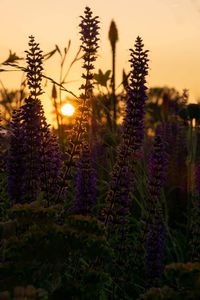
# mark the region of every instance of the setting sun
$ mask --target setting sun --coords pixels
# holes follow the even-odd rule
[[[61,111],[64,116],[72,116],[74,114],[75,110],[74,106],[72,104],[68,103],[67,103],[63,105],[61,109]]]

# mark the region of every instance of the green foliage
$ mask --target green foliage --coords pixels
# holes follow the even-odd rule
[[[56,216],[61,208],[59,205],[46,208],[44,207],[40,207],[39,203],[31,204],[33,205],[25,204],[23,205],[19,204],[12,206],[10,210],[9,209],[9,214],[10,218],[15,219],[17,219],[18,223],[25,224],[30,224],[30,220],[32,220],[33,224],[37,223],[43,223],[44,225],[49,222],[52,222],[52,220],[55,220]]]
[[[10,63],[13,63],[17,61],[22,60],[23,59],[19,57],[16,53],[11,51],[10,49],[9,51],[9,55],[7,59],[0,64],[5,65],[6,65]]]
[[[29,284],[30,282],[37,287],[46,289],[49,293],[53,293],[58,287],[66,289],[67,293],[76,294],[82,294],[84,289],[85,299],[91,299],[95,293],[99,294],[110,281],[109,275],[102,270],[101,264],[96,264],[95,260],[97,256],[107,260],[111,257],[112,252],[106,239],[106,232],[104,227],[96,218],[88,216],[74,215],[67,217],[64,224],[59,224],[60,207],[50,207],[46,208],[32,205],[25,204],[23,205],[16,205],[9,210],[10,221],[2,223],[0,225],[1,236],[3,240],[3,247],[2,251],[4,262],[0,266],[2,277],[0,281],[0,290],[3,288],[11,289],[14,285]],[[77,280],[80,284],[77,287]],[[76,264],[77,268],[73,269]]]
[[[0,169],[0,222],[7,219],[7,211],[9,204],[8,196],[7,191],[7,177],[3,171],[2,173]]]
[[[104,87],[107,87],[108,85],[108,80],[110,80],[110,78],[111,70],[107,70],[104,74],[103,72],[100,68],[99,71],[97,74],[94,74],[94,78],[96,81],[95,83],[100,85]]]
[[[25,286],[27,287],[20,286],[16,286],[11,293],[8,291],[0,292],[0,299],[3,300],[17,299],[30,300],[48,300],[48,295],[46,291],[42,289],[36,289],[34,286],[30,285]]]
[[[180,116],[184,119],[189,120],[196,119],[194,120],[199,121],[200,119],[200,105],[198,104],[190,103],[192,104],[189,104],[181,110],[179,114],[180,114]]]
[[[187,262],[189,263],[173,263],[166,266],[165,271],[165,276],[167,284],[171,286],[175,286],[177,290],[182,290],[183,289],[187,291],[191,290],[195,288],[200,291],[200,263],[193,263]]]
[[[4,262],[1,266],[2,271],[6,272],[7,276],[2,277],[0,284],[0,288],[5,287],[9,288],[13,287],[13,284],[29,284],[30,282],[34,284],[38,287],[49,287],[49,283],[57,277],[57,273],[61,270],[60,264],[65,258],[65,237],[62,228],[55,223],[57,211],[52,208],[44,208],[36,207],[26,204],[11,208],[9,212],[12,221],[1,223],[0,225],[3,241],[2,254]]]
[[[179,300],[192,300],[199,299],[200,295],[200,263],[172,263],[174,264],[167,265],[165,269],[165,286],[161,288],[152,288],[144,294],[139,297],[139,300]]]

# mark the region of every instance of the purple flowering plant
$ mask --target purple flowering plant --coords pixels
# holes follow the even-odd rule
[[[112,51],[113,69],[104,73],[99,70],[99,79],[104,87],[106,103],[101,102],[103,98],[101,92],[95,84],[95,63],[99,46],[99,17],[94,15],[90,8],[86,7],[79,23],[82,60],[82,83],[79,97],[75,96],[77,102],[76,111],[71,123],[65,127],[62,121],[62,116],[57,115],[58,129],[52,129],[46,118],[41,98],[43,92],[43,77],[53,83],[55,100],[57,87],[66,92],[65,86],[43,74],[43,61],[45,57],[53,57],[54,50],[45,55],[33,36],[29,36],[29,48],[26,52],[26,67],[21,67],[14,61],[5,61],[4,67],[11,66],[24,71],[26,76],[27,95],[18,109],[12,112],[12,119],[6,129],[9,133],[7,137],[1,136],[0,159],[0,275],[0,299],[11,298],[17,294],[20,299],[31,295],[31,299],[41,299],[35,291],[44,291],[49,299],[104,299],[121,300],[140,299],[141,295],[150,295],[147,290],[150,286],[156,294],[165,290],[164,267],[169,264],[194,262],[198,267],[200,246],[199,238],[200,188],[199,131],[200,125],[199,104],[191,105],[185,100],[181,102],[175,89],[171,89],[177,96],[174,102],[166,92],[168,88],[152,89],[150,95],[147,88],[147,78],[149,66],[148,50],[145,50],[142,38],[138,36],[133,47],[130,51],[130,72],[119,86],[125,84],[125,88],[117,94],[116,84],[115,53],[118,36],[117,25],[112,21],[109,33]],[[194,276],[196,294],[199,284]],[[150,102],[153,98],[158,100],[151,107]],[[183,111],[190,113],[183,118]],[[111,78],[111,87],[107,84]]]

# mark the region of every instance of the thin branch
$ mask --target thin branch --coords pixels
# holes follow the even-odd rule
[[[58,83],[53,79],[45,75],[42,75],[42,77],[50,81],[61,88],[64,91],[70,94],[78,100],[79,100],[79,97],[78,97],[71,91],[67,89],[61,84]],[[5,65],[6,65],[17,68],[19,70],[24,71],[22,72],[27,72],[27,68],[23,67],[13,63],[5,63]],[[16,69],[15,71],[17,71]]]

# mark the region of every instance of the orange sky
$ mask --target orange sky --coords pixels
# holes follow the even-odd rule
[[[1,13],[0,22],[1,29],[0,34],[0,61],[6,60],[10,48],[20,56],[24,56],[24,50],[27,49],[28,36],[32,34],[40,44],[43,51],[47,52],[53,49],[56,43],[62,48],[67,45],[69,38],[72,42],[71,50],[67,60],[69,64],[79,45],[79,30],[78,25],[80,21],[79,17],[83,12],[86,5],[90,6],[95,15],[99,15],[101,23],[99,57],[95,68],[100,68],[104,71],[111,68],[111,61],[110,46],[108,40],[108,31],[111,20],[114,19],[117,25],[119,33],[119,41],[117,47],[117,80],[119,84],[123,67],[128,71],[129,48],[133,46],[135,38],[139,35],[143,38],[145,47],[150,50],[150,68],[148,80],[148,86],[164,86],[175,87],[180,91],[184,88],[190,89],[190,101],[193,102],[200,98],[200,0],[86,0],[75,0],[71,1],[65,0],[0,0],[0,9]],[[47,61],[44,66],[46,74],[56,80],[59,80],[59,58],[57,54],[51,61]],[[0,78],[8,88],[18,88],[22,75],[16,71],[11,74],[0,74]],[[68,79],[76,81],[72,84],[65,86],[76,93],[81,83],[81,73],[80,62],[71,71]],[[50,107],[48,103],[48,94],[45,101],[46,110]]]

